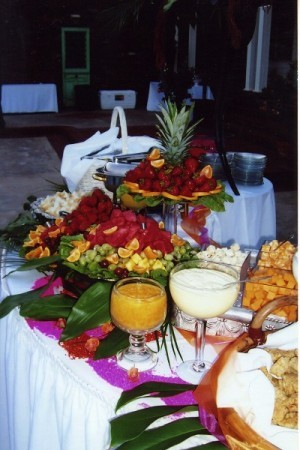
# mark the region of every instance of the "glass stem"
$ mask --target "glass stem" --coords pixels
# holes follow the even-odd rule
[[[131,334],[129,335],[130,351],[133,353],[138,353],[144,350],[146,341],[145,335],[135,335]]]
[[[193,369],[198,372],[203,370],[205,368],[204,355],[205,341],[206,325],[206,321],[204,320],[196,320],[196,332],[195,353],[195,361],[193,365]]]

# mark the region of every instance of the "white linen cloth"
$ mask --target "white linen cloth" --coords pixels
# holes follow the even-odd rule
[[[1,104],[3,113],[26,113],[49,112],[58,112],[57,89],[55,84],[46,84],[40,83],[38,84],[24,84],[2,85]]]
[[[102,168],[107,162],[106,158],[115,154],[122,153],[122,138],[118,138],[119,131],[119,127],[111,127],[108,131],[101,133],[98,131],[84,142],[67,145],[64,150],[61,167],[61,175],[65,180],[70,191],[71,192],[75,191],[83,176],[87,173],[89,169],[97,163],[97,167]],[[127,137],[128,154],[144,152],[148,151],[151,147],[160,145],[159,141],[148,136],[140,136],[132,137]],[[97,150],[101,151],[90,158],[80,159],[88,154]],[[101,150],[106,145],[107,148]]]
[[[82,360],[73,360],[68,357],[62,347],[58,345],[57,341],[46,336],[37,330],[31,330],[16,308],[7,316],[0,320],[0,422],[1,450],[106,450],[110,448],[110,419],[115,416],[115,406],[121,394],[121,389],[111,385],[103,379],[87,364]],[[36,280],[42,276],[34,271],[13,273],[4,279],[6,273],[14,269],[11,265],[8,271],[4,265],[1,270],[0,300],[11,294],[16,294],[28,291]],[[194,445],[204,444],[216,440],[212,435],[202,435],[193,437],[171,448],[177,450],[190,448]],[[124,406],[118,413],[123,413],[144,407],[164,404],[161,399],[142,399]],[[162,349],[157,366],[153,370],[156,374],[175,378],[174,382],[179,381],[169,367],[165,353]],[[177,331],[177,340],[181,353],[187,359],[194,359],[194,348]],[[216,358],[216,352],[211,345],[206,345],[205,358],[212,361]],[[171,350],[168,351],[173,369],[181,361],[176,361]],[[154,425],[160,425],[167,420],[163,418]],[[190,414],[197,416],[198,412]]]
[[[276,239],[276,215],[275,198],[273,186],[270,180],[263,178],[263,185],[255,186],[248,186],[237,184],[240,195],[238,196],[234,195],[228,183],[224,182],[226,192],[233,197],[234,203],[225,203],[225,212],[218,213],[213,211],[207,220],[207,227],[209,231],[209,237],[222,246],[228,247],[234,243],[238,243],[242,249],[258,249],[264,241]]]
[[[298,322],[269,335],[265,345],[259,348],[252,349],[247,353],[237,353],[231,357],[222,371],[218,380],[217,403],[218,407],[233,407],[249,426],[250,426],[259,434],[282,450],[294,450],[298,449],[298,430],[295,430],[277,426],[271,424],[275,399],[274,389],[271,383],[259,368],[264,366],[270,369],[272,362],[271,357],[267,352],[263,350],[264,347],[275,348],[286,350],[298,348]]]

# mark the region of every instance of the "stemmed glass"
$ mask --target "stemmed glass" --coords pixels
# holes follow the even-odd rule
[[[238,296],[240,287],[239,279],[240,279],[239,273],[231,266],[224,264],[201,260],[193,260],[186,262],[180,263],[173,268],[170,274],[170,291],[173,299],[178,308],[187,314],[195,318],[196,335],[195,350],[195,361],[185,361],[177,367],[177,374],[183,380],[193,384],[198,384],[205,372],[211,367],[211,363],[204,360],[206,323],[207,319],[219,316],[224,313],[233,306]]]
[[[158,358],[157,353],[153,352],[146,344],[146,339],[145,335],[160,328],[166,318],[167,310],[167,297],[164,287],[157,282],[151,279],[140,277],[132,277],[119,280],[113,287],[111,295],[110,311],[112,320],[116,326],[126,332],[130,333],[129,340],[130,346],[117,354],[117,359],[118,365],[127,370],[135,367],[141,372],[151,369],[156,365]]]

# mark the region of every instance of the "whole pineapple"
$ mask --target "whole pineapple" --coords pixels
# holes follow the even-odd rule
[[[161,107],[161,115],[156,115],[159,122],[157,126],[158,130],[158,137],[164,149],[163,157],[168,165],[175,166],[179,166],[187,156],[187,149],[193,137],[195,129],[201,120],[191,125],[190,124],[193,107],[190,109],[183,105],[179,111],[177,105],[169,100],[166,103],[165,107]]]

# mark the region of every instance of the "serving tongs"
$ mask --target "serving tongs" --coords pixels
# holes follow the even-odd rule
[[[126,154],[121,154],[114,157],[113,160],[114,162],[125,163],[136,162],[141,161],[147,157],[148,152],[140,152],[142,153]]]

